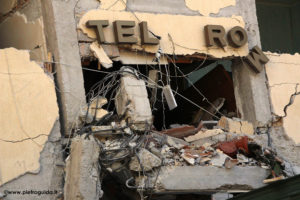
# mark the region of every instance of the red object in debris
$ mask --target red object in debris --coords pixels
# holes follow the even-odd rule
[[[199,131],[200,131],[203,126],[202,122],[200,122],[198,126],[198,127],[188,125],[179,127],[178,128],[174,128],[161,131],[160,133],[168,135],[174,137],[182,139],[189,136],[194,135]]]
[[[245,136],[239,140],[236,141],[236,145],[237,149],[242,150],[247,154],[249,154],[248,145],[248,138],[249,137]]]
[[[228,142],[219,143],[217,147],[219,149],[229,156],[231,157],[235,157],[237,153],[238,150],[242,150],[246,153],[249,154],[248,145],[248,137],[246,136],[238,140],[235,140]]]

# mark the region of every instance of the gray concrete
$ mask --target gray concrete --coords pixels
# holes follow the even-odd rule
[[[282,127],[272,127],[270,131],[271,138],[271,142],[272,146],[277,152],[279,156],[290,163],[294,166],[296,166],[300,167],[300,146],[296,146],[295,142],[290,138],[286,135]],[[295,173],[296,176],[296,170],[294,173]]]
[[[54,56],[55,62],[60,63],[56,65],[56,82],[60,91],[59,92],[58,97],[60,109],[60,115],[63,126],[63,133],[67,135],[74,123],[78,118],[80,106],[86,103],[85,94],[84,83],[78,44],[76,28],[75,11],[76,0],[63,1],[59,0],[44,0],[42,5],[43,7],[43,13],[45,28],[46,39],[48,47],[48,51],[52,52]]]
[[[53,127],[53,128],[47,142],[44,147],[43,151],[41,152],[40,159],[40,171],[35,174],[30,174],[28,173],[9,182],[3,185],[0,189],[0,193],[5,193],[4,190],[13,191],[36,190],[37,191],[57,191],[57,195],[9,195],[4,198],[4,200],[33,200],[31,199],[40,200],[51,200],[56,199],[62,196],[63,184],[63,179],[64,167],[62,155],[62,150],[60,141],[60,127],[58,119]]]
[[[207,166],[203,167],[199,166],[189,166],[185,167],[163,167],[159,176],[157,185],[160,186],[156,189],[160,192],[167,191],[216,191],[239,190],[246,190],[258,188],[264,186],[263,181],[268,175],[268,171],[259,167],[241,167],[237,166],[231,169],[227,169],[219,168],[212,166]]]
[[[249,69],[244,62],[241,62],[241,59],[236,59],[233,64],[232,71],[233,69],[233,75],[234,87],[237,104],[238,109],[241,115],[242,119],[247,120],[251,122],[257,126],[268,123],[271,119],[271,111],[269,98],[269,94],[267,86],[267,82],[265,70],[258,74],[256,74]],[[211,14],[211,16],[216,17],[230,17],[234,15],[242,16],[245,22],[246,26],[246,30],[248,34],[249,40],[249,49],[251,49],[256,45],[261,46],[259,29],[258,24],[256,13],[256,7],[255,0],[237,0],[235,7],[231,6],[226,8],[221,9],[218,14]]]
[[[186,5],[184,0],[127,0],[127,6],[126,10],[129,11],[147,12],[154,13],[174,14],[187,15],[200,15],[198,11],[193,11],[189,9]]]
[[[78,136],[72,140],[70,155],[67,159],[66,168],[66,174],[64,190],[64,200],[73,200],[77,199],[84,200],[96,200],[102,197],[103,193],[101,189],[100,180],[100,172],[99,157],[100,149],[98,144],[93,136],[86,139],[84,135]]]

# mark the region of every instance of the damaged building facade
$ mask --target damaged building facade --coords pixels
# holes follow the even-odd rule
[[[300,37],[300,3],[295,0],[115,0],[2,0],[0,10],[0,73],[2,89],[0,148],[0,199],[71,199],[205,199],[227,199],[262,187],[273,182],[295,176],[300,173],[300,101],[299,97],[300,71]]]

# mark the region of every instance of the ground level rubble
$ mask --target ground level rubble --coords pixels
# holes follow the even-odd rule
[[[112,179],[119,185],[117,190],[128,199],[146,199],[165,194],[183,194],[191,192],[210,194],[225,192],[229,193],[234,191],[245,192],[261,187],[269,183],[292,176],[293,172],[292,166],[279,156],[272,148],[268,147],[268,134],[258,134],[251,123],[235,118],[230,119],[224,116],[218,121],[200,121],[199,125],[174,125],[169,129],[157,130],[152,123],[151,107],[147,95],[147,81],[131,68],[123,68],[107,76],[104,80],[113,79],[114,81],[119,77],[121,81],[111,82],[107,85],[100,83],[96,86],[86,110],[82,115],[82,127],[76,131],[81,136],[73,139],[67,163],[65,190],[74,191],[75,187],[78,194],[83,199],[88,199],[91,193],[98,197],[102,196],[102,191],[99,186],[100,180],[106,188],[111,184]],[[118,85],[114,89],[116,93],[114,98],[108,100],[107,91],[114,85]],[[90,184],[98,186],[90,189],[88,193],[82,192],[81,187],[86,184]],[[112,99],[114,99],[117,112],[109,111],[105,105],[113,103]],[[104,199],[110,199],[112,194],[106,193],[104,188]],[[85,161],[83,165],[79,163],[80,159]],[[69,176],[74,172],[78,176]],[[107,183],[105,177],[111,177]],[[77,183],[71,187],[70,182]],[[94,175],[89,174],[91,169]],[[109,189],[114,190],[115,185]]]

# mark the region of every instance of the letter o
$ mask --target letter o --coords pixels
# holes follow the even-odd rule
[[[236,26],[235,27],[231,29],[228,33],[228,40],[230,45],[236,48],[242,47],[243,46],[247,43],[248,39],[248,37],[246,31],[242,27]]]

